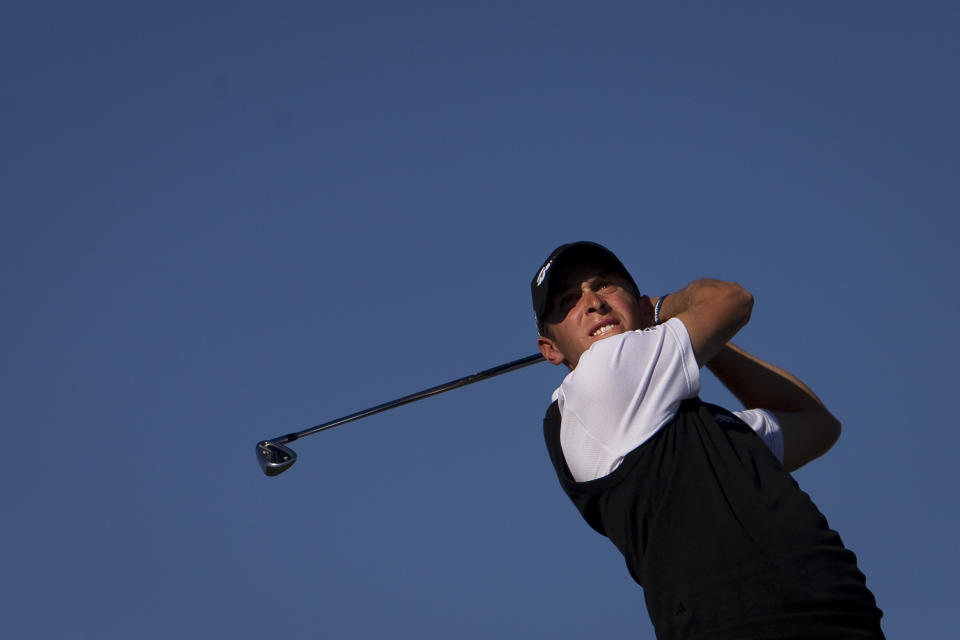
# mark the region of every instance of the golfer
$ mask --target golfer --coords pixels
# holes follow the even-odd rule
[[[816,395],[796,377],[747,353],[729,342],[750,319],[753,297],[736,283],[699,279],[678,292],[652,299],[642,294],[621,262],[606,247],[581,241],[557,248],[538,270],[531,284],[541,354],[552,363],[569,368],[543,420],[547,447],[561,485],[589,525],[612,541],[623,555],[632,578],[643,587],[646,606],[659,639],[882,639],[879,610],[854,557],[789,473],[826,452],[839,437],[840,425]],[[747,409],[734,412],[700,401],[700,369],[706,365]]]

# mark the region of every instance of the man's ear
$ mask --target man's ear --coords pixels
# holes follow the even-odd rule
[[[540,352],[546,360],[555,365],[559,365],[565,363],[565,357],[560,351],[554,341],[548,338],[542,336],[538,338],[537,342]]]

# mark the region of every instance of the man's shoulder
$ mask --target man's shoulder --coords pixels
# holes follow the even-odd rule
[[[618,368],[625,366],[631,366],[654,357],[663,339],[664,327],[660,326],[630,331],[603,339],[593,343],[581,357],[576,368],[567,375],[565,382],[574,378],[615,373]]]
[[[646,329],[626,332],[593,343],[580,359],[578,366],[565,377],[552,399],[560,399],[561,409],[570,401],[579,406],[584,399],[590,402],[614,401],[618,404],[636,402],[638,392],[644,396],[651,391],[655,397],[670,395],[675,391],[683,398],[699,393],[699,376],[697,364],[688,340],[684,339],[682,322],[672,319],[666,323]]]
[[[584,399],[589,398],[591,402],[602,401],[630,390],[654,368],[659,340],[651,330],[637,330],[609,337],[592,344],[580,359],[576,368],[567,374],[552,399],[560,399],[561,407],[572,399]]]

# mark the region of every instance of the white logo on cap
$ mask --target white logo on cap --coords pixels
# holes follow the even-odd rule
[[[541,285],[545,277],[548,270],[552,264],[554,260],[551,260],[544,265],[538,274],[536,281],[537,286]]]

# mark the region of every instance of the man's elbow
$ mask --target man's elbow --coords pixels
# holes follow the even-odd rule
[[[727,300],[727,305],[734,319],[737,329],[741,328],[747,324],[751,317],[754,303],[754,299],[751,293],[739,284],[735,282],[723,282],[725,296]]]
[[[840,421],[827,411],[825,429],[825,439],[826,447],[824,452],[828,451],[838,441],[842,431],[842,426]]]
[[[820,457],[829,451],[838,439],[841,431],[841,423],[824,408],[799,412],[778,413],[784,438],[784,454],[783,463],[786,470],[791,472]]]
[[[816,425],[816,443],[814,449],[814,454],[811,459],[817,458],[827,453],[836,443],[840,437],[842,428],[840,421],[833,416],[830,412],[824,409],[821,416],[819,416]]]
[[[740,306],[743,319],[743,325],[746,325],[749,321],[751,317],[754,304],[754,299],[751,293],[739,285],[737,285],[739,290]]]

